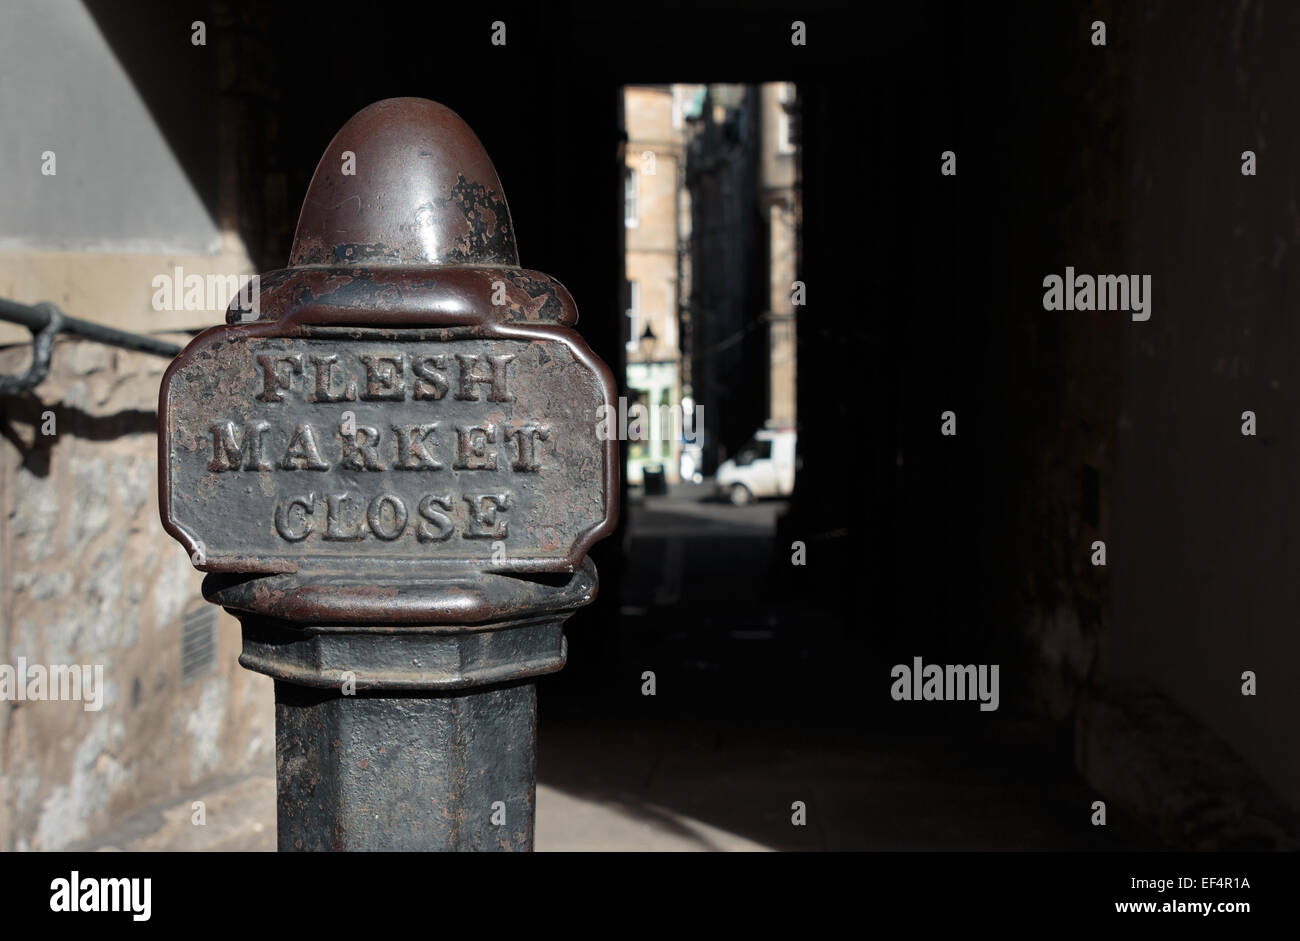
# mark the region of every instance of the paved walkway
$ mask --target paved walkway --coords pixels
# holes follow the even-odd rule
[[[214,781],[193,790],[206,802],[206,825],[193,824],[192,795],[175,798],[131,815],[110,831],[76,849],[108,851],[275,851],[275,783],[272,774]],[[625,850],[672,851],[718,850],[727,851],[761,851],[765,847],[719,828],[651,804],[608,803],[571,795],[546,785],[538,785],[536,851],[612,851]]]
[[[679,712],[668,697],[600,715],[544,717],[540,731],[536,839],[537,851],[947,850],[1159,850],[1160,843],[1112,808],[1106,828],[1090,825],[1092,793],[1079,780],[1049,725],[1008,717],[915,722],[896,711],[841,727],[814,727],[759,709],[746,722],[727,716],[725,707],[693,701],[689,717]],[[272,768],[248,776],[216,780],[131,815],[107,833],[74,849],[271,851],[275,848],[275,789]],[[791,806],[797,800],[806,807],[806,826],[793,825]],[[193,800],[206,802],[206,825],[193,825]]]

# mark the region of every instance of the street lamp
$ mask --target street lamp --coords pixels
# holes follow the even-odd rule
[[[657,337],[648,323],[645,329],[639,339],[639,351],[642,359],[647,361],[651,359],[654,348],[657,341]]]

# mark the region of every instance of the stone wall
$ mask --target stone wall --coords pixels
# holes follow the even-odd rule
[[[1117,441],[1113,542],[1114,618],[1102,656],[1110,679],[1147,682],[1232,746],[1292,807],[1300,808],[1300,669],[1294,624],[1300,563],[1295,470],[1300,464],[1300,389],[1295,380],[1297,279],[1300,215],[1296,171],[1300,131],[1295,121],[1294,36],[1300,25],[1300,9],[1290,5],[1191,5],[1150,1],[1133,23],[1129,43],[1131,146],[1126,161],[1125,269],[1152,275],[1151,321],[1133,326],[1122,351],[1124,397]],[[1257,678],[1256,695],[1243,695],[1243,672]],[[1255,174],[1242,174],[1245,151],[1256,155]],[[1246,410],[1256,415],[1255,434],[1242,434]]]
[[[163,532],[158,518],[156,413],[158,388],[166,360],[72,339],[56,343],[50,376],[32,392],[0,401],[0,666],[80,664],[103,666],[102,706],[96,712],[75,701],[0,701],[0,850],[55,849],[86,839],[137,807],[192,789],[194,800],[203,800],[201,782],[272,762],[274,738],[271,682],[237,666],[240,635],[235,620],[200,599],[201,577],[179,546]],[[28,346],[0,349],[0,373],[17,374],[27,367]],[[188,614],[189,633],[183,658],[182,622]]]

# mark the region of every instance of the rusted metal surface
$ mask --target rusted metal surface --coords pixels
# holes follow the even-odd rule
[[[592,542],[609,530],[614,459],[595,431],[607,390],[588,350],[576,337],[490,323],[475,331],[388,331],[345,338],[283,338],[277,324],[212,330],[190,345],[163,382],[170,394],[162,417],[169,431],[164,512],[168,527],[206,571],[289,572],[304,568],[381,571],[399,561],[504,571],[572,571]]]
[[[254,578],[210,575],[204,581],[205,596],[213,603],[254,614],[287,619],[306,626],[339,623],[396,627],[438,624],[448,628],[479,624],[495,619],[526,616],[544,596],[547,611],[572,611],[595,600],[597,581],[594,565],[586,558],[574,575],[555,585],[532,582],[509,576],[468,572],[433,574],[408,565],[405,578],[378,581],[366,576],[343,573],[307,575],[302,573]]]
[[[243,665],[276,678],[282,848],[531,848],[534,691],[529,678],[564,666],[563,621],[594,598],[598,582],[586,550],[614,527],[617,514],[617,447],[600,420],[614,406],[614,379],[576,332],[577,306],[557,280],[519,267],[512,222],[498,176],[476,137],[453,112],[428,100],[395,99],[374,104],[349,121],[326,150],[307,193],[287,268],[261,276],[256,321],[232,305],[225,324],[199,335],[166,371],[160,394],[160,508],[164,526],[208,574],[204,594],[244,623]],[[480,786],[504,803],[509,833],[474,796]],[[361,820],[383,808],[385,821]]]
[[[417,851],[430,849],[490,851],[532,850],[534,834],[536,762],[536,695],[533,683],[490,687],[459,696],[399,696],[344,699],[283,682],[276,683],[278,841],[280,851],[361,850]]]
[[[573,571],[592,543],[612,529],[617,511],[617,444],[596,434],[602,407],[613,407],[613,378],[571,327],[578,315],[568,291],[546,275],[519,269],[512,224],[496,172],[473,134],[449,109],[418,99],[393,99],[366,108],[341,130],[320,162],[305,201],[288,268],[262,277],[257,322],[238,323],[243,312],[232,308],[226,325],[202,333],[166,371],[160,399],[160,496],[164,525],[205,572],[270,572],[382,569],[401,562],[501,571]]]

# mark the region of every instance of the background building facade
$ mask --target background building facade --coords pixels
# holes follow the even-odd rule
[[[680,439],[672,416],[681,412],[681,354],[679,344],[679,295],[689,262],[680,249],[688,216],[683,212],[685,195],[682,187],[685,93],[681,86],[628,86],[623,93],[626,133],[624,217],[627,337],[625,341],[629,406],[640,404],[649,414],[645,440],[628,440],[628,481],[640,484],[646,465],[661,465],[669,483],[679,478]]]

